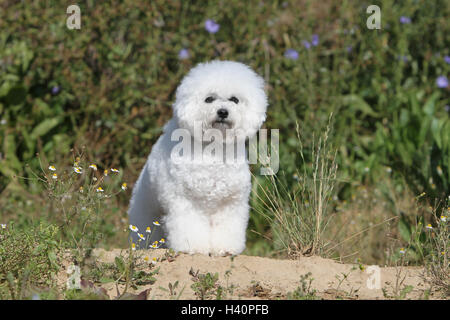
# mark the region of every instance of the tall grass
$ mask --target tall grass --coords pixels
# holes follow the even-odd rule
[[[257,180],[258,186],[255,196],[260,200],[261,206],[255,209],[267,218],[272,227],[275,242],[277,246],[286,251],[289,256],[296,257],[303,255],[322,255],[328,244],[325,240],[324,233],[331,218],[330,200],[332,200],[337,179],[336,150],[330,145],[329,136],[331,132],[331,121],[322,134],[313,139],[313,143],[310,147],[311,153],[311,158],[307,160],[304,154],[301,133],[297,123],[297,136],[301,146],[299,152],[303,162],[301,167],[293,177],[298,181],[291,189],[275,176],[268,176],[264,185]]]

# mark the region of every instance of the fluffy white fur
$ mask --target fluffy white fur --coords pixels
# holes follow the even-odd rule
[[[223,157],[211,157],[202,160],[187,158],[176,162],[171,156],[172,150],[179,141],[170,141],[174,129],[183,128],[194,134],[194,123],[201,123],[202,133],[213,127],[223,132],[227,129],[239,142],[256,134],[266,118],[267,101],[263,79],[243,63],[228,61],[214,61],[200,64],[193,68],[182,81],[176,92],[176,100],[173,106],[173,118],[165,125],[163,133],[153,148],[134,188],[128,213],[130,224],[137,226],[141,233],[150,225],[153,231],[150,243],[163,237],[167,240],[167,246],[177,251],[217,255],[232,254],[239,254],[245,249],[246,231],[249,215],[249,196],[251,189],[251,177],[247,161],[223,161]],[[218,116],[217,110],[224,108],[228,111],[227,125],[223,126],[217,122]],[[133,242],[138,243],[137,233],[131,232]],[[161,221],[161,227],[155,227],[152,223],[156,220]],[[210,103],[204,102],[210,95],[216,99]],[[229,100],[232,96],[239,99],[238,103]],[[203,148],[208,144],[202,141]],[[225,144],[230,144],[228,139]]]

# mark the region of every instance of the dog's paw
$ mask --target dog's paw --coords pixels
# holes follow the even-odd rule
[[[239,250],[227,249],[216,249],[212,248],[209,254],[211,256],[223,256],[221,257],[233,256],[237,255],[243,250]]]

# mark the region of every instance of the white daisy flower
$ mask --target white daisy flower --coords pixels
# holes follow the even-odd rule
[[[447,217],[445,216],[441,216],[440,219],[442,222],[446,222]]]
[[[6,226],[8,225],[4,224],[0,224],[0,225],[2,229],[6,229]]]
[[[147,227],[145,232],[150,233],[151,233],[151,228],[149,227]]]
[[[80,174],[82,174],[82,168],[81,168],[77,166],[73,168],[75,173]]]
[[[47,168],[52,171],[56,171],[56,170],[55,166],[51,165]]]
[[[119,170],[114,168],[111,168],[110,170],[115,173],[119,173]]]
[[[126,189],[127,191],[127,183],[123,183],[121,187],[121,189],[125,191]]]
[[[158,242],[162,243],[165,243],[165,239],[163,238],[160,238],[162,239]]]
[[[104,192],[104,190],[100,187],[99,187],[95,190],[98,192]]]
[[[133,242],[132,244],[132,250],[135,251],[136,250],[136,246]]]
[[[430,225],[432,224],[428,224],[425,228],[429,230],[432,230],[434,228]]]
[[[92,164],[88,167],[94,170],[95,171],[97,171],[97,166],[94,164]]]
[[[138,231],[138,228],[135,226],[130,224],[129,227],[131,231],[136,232]]]
[[[142,234],[141,233],[137,233],[138,237],[142,240],[145,240],[145,236]]]
[[[58,177],[56,173],[55,172],[52,176],[52,179],[56,180]]]
[[[154,221],[153,224],[157,226],[160,226],[160,223],[158,221]]]
[[[154,241],[152,245],[149,247],[154,248],[156,248],[154,249],[158,248],[158,241]]]

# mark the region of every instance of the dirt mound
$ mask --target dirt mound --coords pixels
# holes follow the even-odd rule
[[[297,260],[279,260],[254,256],[212,257],[197,255],[179,254],[175,256],[168,256],[165,249],[137,251],[148,263],[142,270],[153,271],[159,268],[152,283],[128,289],[129,292],[140,293],[149,288],[147,299],[154,299],[284,299],[288,298],[309,299],[378,299],[395,298],[418,299],[426,297],[428,286],[424,281],[422,268],[414,267],[376,267],[346,264],[342,264],[332,260],[319,257],[303,257]],[[112,263],[118,255],[124,254],[124,250],[117,249],[110,251],[99,249],[94,251],[94,257],[98,263]],[[112,298],[118,296],[115,282],[96,284]],[[126,286],[122,283],[118,287],[120,292]],[[428,298],[439,298],[432,295]]]

